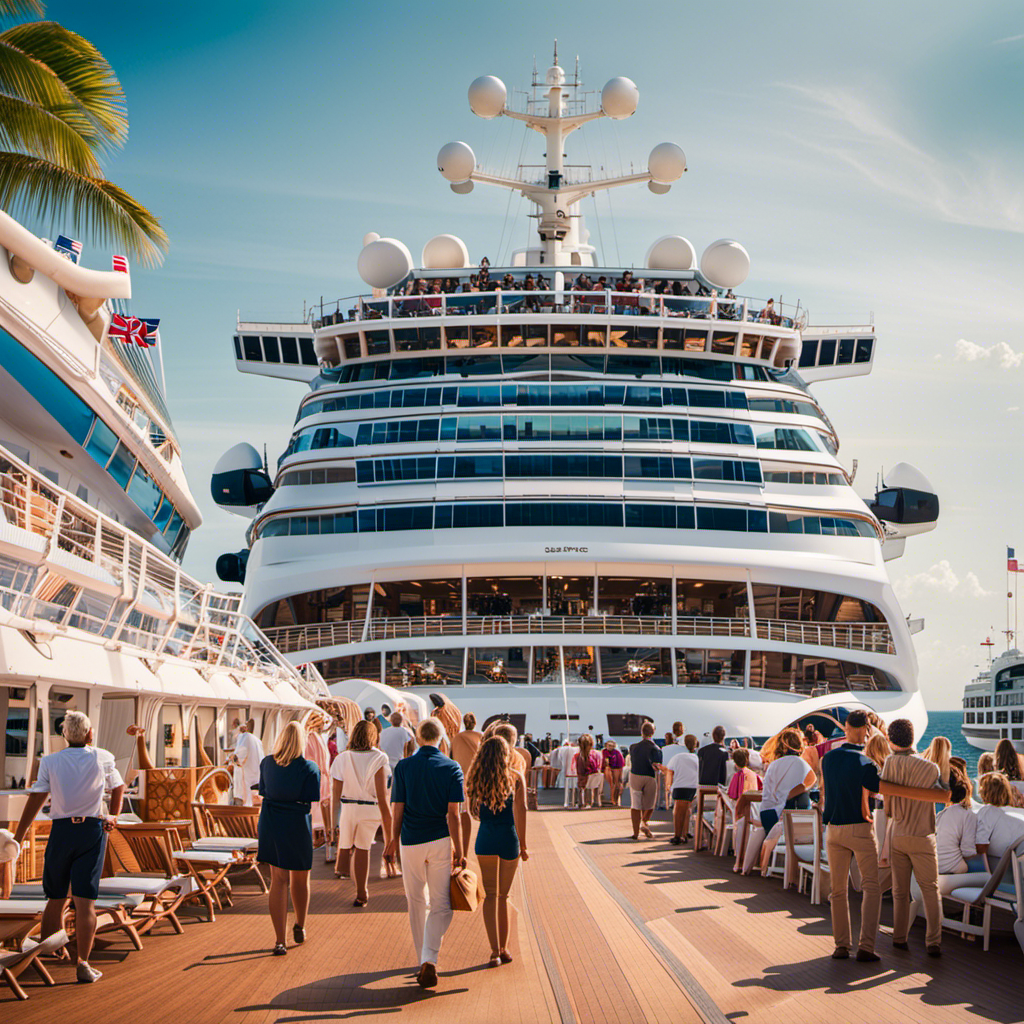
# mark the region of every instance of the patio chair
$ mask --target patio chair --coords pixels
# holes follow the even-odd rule
[[[717,800],[718,786],[698,786],[696,798],[696,812],[693,817],[694,853],[704,848],[704,836],[706,832],[709,848],[713,848],[715,841],[715,824],[714,819]]]
[[[789,888],[798,883],[800,864],[813,865],[820,864],[821,838],[822,827],[820,813],[816,807],[808,810],[791,810],[783,811],[783,838],[776,848],[783,847],[783,888]]]
[[[41,883],[27,883],[13,886],[11,900],[0,901],[0,921],[15,922],[24,922],[24,928],[16,928],[8,934],[8,938],[26,938],[40,922],[47,902]],[[98,923],[95,934],[99,935],[115,931],[122,931],[137,950],[143,949],[137,923],[132,914],[141,902],[140,897],[119,893],[111,896],[102,895],[94,902]],[[63,925],[67,931],[67,924],[73,909],[73,903],[69,901],[64,913]]]
[[[717,798],[714,822],[714,832],[715,836],[714,853],[718,856],[728,856],[731,851],[732,842],[735,834],[735,817],[736,801],[729,797],[727,788],[720,784],[717,788]]]
[[[240,875],[253,874],[260,893],[268,893],[268,888],[256,861],[258,834],[259,808],[193,802],[191,806],[193,819],[198,838],[190,843],[192,849],[235,854],[238,862],[230,869]]]
[[[30,966],[39,976],[44,985],[52,986],[56,983],[44,965],[39,960],[40,956],[54,953],[68,943],[68,936],[65,931],[60,930],[41,942],[26,941],[26,945],[21,950],[9,951],[0,950],[0,980],[6,983],[17,999],[24,1000],[30,998],[18,981],[19,976]]]

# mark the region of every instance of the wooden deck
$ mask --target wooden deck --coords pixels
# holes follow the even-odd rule
[[[371,880],[369,907],[352,909],[352,882],[337,882],[325,864],[316,863],[307,943],[279,959],[268,955],[272,937],[265,899],[241,889],[234,905],[210,924],[186,910],[182,937],[163,927],[146,937],[139,953],[118,939],[92,958],[106,976],[95,987],[75,986],[73,968],[57,964],[55,989],[29,982],[30,1000],[16,1003],[6,988],[0,989],[0,1018],[13,1024],[50,1024],[61,1017],[85,1024],[148,1024],[231,1021],[246,1024],[334,1021],[400,1013],[412,1024],[459,1024],[480,1021],[620,1024],[803,1020],[847,1022],[1018,1022],[1024,1019],[1024,995],[1019,980],[1024,960],[1013,936],[995,934],[990,952],[947,932],[940,961],[925,957],[921,924],[912,931],[910,953],[893,951],[888,934],[891,904],[884,903],[879,965],[833,960],[827,904],[816,907],[775,880],[734,876],[727,861],[667,845],[667,823],[656,823],[656,841],[632,842],[625,810],[570,812],[548,806],[530,816],[530,861],[521,867],[514,886],[513,964],[487,968],[488,948],[480,915],[457,914],[443,946],[439,988],[426,993],[419,989],[401,882]]]

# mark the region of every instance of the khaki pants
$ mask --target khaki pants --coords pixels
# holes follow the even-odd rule
[[[850,949],[852,945],[848,890],[851,861],[855,857],[862,881],[862,904],[859,949],[873,953],[880,919],[881,899],[878,872],[878,859],[873,824],[865,822],[860,824],[827,826],[826,841],[831,884],[830,898],[833,934],[836,947]]]
[[[893,834],[890,854],[894,911],[893,942],[906,942],[911,924],[909,911],[911,901],[910,890],[912,874],[920,888],[926,916],[926,946],[937,946],[941,943],[942,923],[942,907],[937,885],[938,871],[935,835],[919,836]]]

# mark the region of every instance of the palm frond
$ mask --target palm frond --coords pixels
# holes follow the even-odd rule
[[[53,110],[76,103],[67,87],[49,67],[0,36],[0,92],[18,97]]]
[[[92,176],[101,175],[100,166],[89,145],[75,129],[58,116],[42,107],[19,98],[0,94],[0,146],[22,150],[30,155],[60,164],[76,172]]]
[[[42,18],[44,11],[44,6],[41,0],[0,0],[0,18],[31,17]]]
[[[20,153],[0,152],[0,208],[50,220],[66,216],[74,223],[76,231],[86,233],[102,244],[110,244],[147,266],[159,265],[168,248],[168,238],[155,215],[121,188],[102,178],[80,174],[64,166]]]
[[[43,21],[17,25],[0,33],[0,41],[5,41],[49,67],[66,87],[74,103],[87,121],[86,127],[77,129],[95,148],[107,150],[125,145],[128,135],[127,109],[122,87],[111,66],[96,47],[84,38],[54,22]],[[61,114],[68,121],[68,111]]]

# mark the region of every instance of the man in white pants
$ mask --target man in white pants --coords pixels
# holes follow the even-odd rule
[[[401,760],[395,765],[391,797],[394,814],[392,837],[386,852],[393,857],[400,840],[404,882],[414,945],[421,965],[416,980],[423,989],[437,985],[437,963],[443,938],[451,922],[450,875],[467,864],[462,849],[460,806],[464,799],[462,770],[457,763],[441,753],[439,747],[443,734],[441,724],[432,717],[419,723],[416,736],[419,746],[417,753]]]

